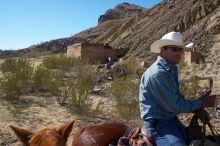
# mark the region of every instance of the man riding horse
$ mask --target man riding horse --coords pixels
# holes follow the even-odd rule
[[[189,113],[202,111],[200,109],[214,106],[215,99],[215,95],[210,96],[209,94],[205,94],[199,98],[194,100],[189,101],[181,94],[179,90],[178,75],[177,65],[181,59],[185,48],[182,41],[182,37],[181,33],[177,32],[169,32],[163,36],[160,40],[155,41],[150,47],[151,51],[159,54],[157,60],[146,70],[142,76],[141,81],[140,88],[139,101],[141,116],[144,122],[144,128],[147,132],[149,137],[155,142],[157,146],[186,146],[187,143],[184,125],[178,120],[177,115],[180,113]]]

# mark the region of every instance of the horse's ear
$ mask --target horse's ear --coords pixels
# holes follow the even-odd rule
[[[34,133],[30,131],[22,128],[18,128],[11,125],[10,126],[10,127],[14,132],[16,134],[17,140],[21,142],[26,146],[27,146],[30,139],[30,135],[31,135]]]
[[[68,139],[70,133],[71,133],[73,125],[75,121],[76,120],[72,120],[72,121],[60,127],[59,127],[58,131],[63,137],[65,141],[67,141],[67,137]]]

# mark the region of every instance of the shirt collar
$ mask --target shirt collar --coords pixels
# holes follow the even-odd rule
[[[165,59],[160,56],[158,56],[157,61],[161,66],[165,68],[165,70],[169,71],[173,69],[177,69],[177,66],[175,65],[169,64]]]

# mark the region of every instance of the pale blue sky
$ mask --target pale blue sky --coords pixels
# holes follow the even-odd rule
[[[71,36],[86,29],[96,26],[99,16],[105,13],[109,9],[114,8],[117,4],[125,2],[138,5],[147,8],[149,8],[163,0],[0,0],[0,49],[6,50],[11,49],[19,49],[43,42],[52,40]]]

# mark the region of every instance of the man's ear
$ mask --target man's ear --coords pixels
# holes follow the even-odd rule
[[[76,120],[72,120],[72,121],[58,128],[58,131],[64,139],[65,141],[66,142],[68,138],[70,133],[71,133],[73,125],[75,121]]]
[[[30,139],[30,136],[33,135],[33,132],[30,131],[22,128],[18,128],[11,125],[10,126],[11,130],[12,129],[16,136],[18,141],[22,142],[24,144],[22,145],[28,146],[28,143]]]

